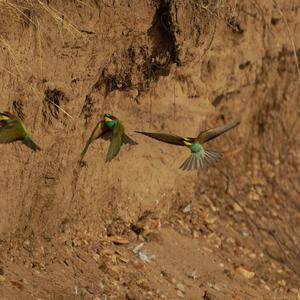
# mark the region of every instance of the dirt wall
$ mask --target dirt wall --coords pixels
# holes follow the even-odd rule
[[[293,252],[299,236],[299,180],[297,173],[299,166],[299,69],[296,62],[299,57],[300,38],[297,34],[300,4],[296,1],[232,1],[50,1],[7,1],[0,4],[1,111],[9,110],[21,116],[30,130],[32,139],[44,149],[36,154],[19,143],[0,145],[2,155],[0,187],[2,191],[0,201],[0,234],[4,241],[60,237],[64,235],[75,235],[80,232],[93,237],[130,234],[130,224],[134,224],[148,211],[156,215],[162,225],[170,223],[174,210],[189,202],[207,207],[207,197],[220,211],[220,229],[227,224],[250,226],[254,231],[251,242],[270,240],[270,248],[262,243],[261,247],[268,250],[278,261],[286,260],[289,267],[297,260],[298,254]],[[207,127],[217,126],[236,119],[242,120],[240,127],[214,141],[212,146],[225,152],[223,160],[214,168],[204,171],[186,173],[177,169],[188,154],[187,150],[159,143],[133,133],[134,130],[154,130],[192,136]],[[138,142],[137,146],[123,146],[119,155],[110,163],[104,163],[109,143],[99,140],[93,143],[86,156],[84,163],[79,163],[80,153],[99,117],[104,112],[114,113],[122,120],[130,136]],[[232,206],[238,201],[245,209],[239,218],[232,217]],[[289,248],[287,255],[280,247],[281,243]],[[274,246],[274,229],[279,240]]]

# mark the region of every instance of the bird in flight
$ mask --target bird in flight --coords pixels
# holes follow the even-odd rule
[[[111,161],[119,152],[121,148],[122,144],[136,145],[137,143],[126,134],[125,133],[125,129],[122,123],[119,119],[112,115],[106,113],[103,117],[97,124],[87,142],[81,154],[81,158],[82,160],[87,151],[90,144],[95,140],[99,138],[106,140],[110,140],[110,145],[106,157],[106,162]]]
[[[185,146],[189,148],[192,154],[184,161],[180,167],[180,169],[185,170],[203,169],[208,167],[216,162],[222,158],[222,152],[207,149],[204,146],[205,143],[234,128],[240,124],[238,120],[236,122],[232,122],[222,126],[210,129],[200,132],[197,137],[183,137],[172,134],[150,132],[136,131],[135,132],[142,134],[157,140],[166,143],[181,146]]]
[[[34,151],[42,150],[41,149],[38,145],[33,142],[29,135],[28,129],[26,127],[24,123],[19,117],[12,114],[8,112],[0,112],[0,143],[9,143],[20,140],[21,141],[27,146],[33,150]]]

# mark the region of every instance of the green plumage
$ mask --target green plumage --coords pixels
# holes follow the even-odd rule
[[[116,157],[120,150],[122,145],[125,144],[136,145],[137,143],[125,134],[125,129],[121,121],[114,116],[109,114],[104,114],[103,118],[98,122],[87,142],[81,154],[81,158],[82,160],[88,149],[90,144],[95,140],[99,138],[106,140],[110,140],[110,143],[106,158],[106,162],[111,161],[115,157]]]
[[[10,143],[18,140],[23,141],[23,143],[34,151],[37,151],[42,149],[32,141],[30,137],[27,129],[25,125],[22,120],[18,117],[8,112],[0,112],[0,143]]]
[[[181,146],[185,146],[189,148],[191,152],[191,154],[183,163],[180,167],[180,169],[185,170],[203,169],[208,167],[216,162],[221,159],[222,153],[218,151],[205,149],[203,145],[207,142],[215,138],[229,130],[239,125],[241,122],[237,121],[219,127],[207,130],[200,132],[198,136],[194,138],[190,137],[183,137],[171,134],[159,133],[136,131],[136,132],[166,143]]]

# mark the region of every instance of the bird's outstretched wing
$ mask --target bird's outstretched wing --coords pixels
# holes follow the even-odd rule
[[[81,158],[82,160],[87,151],[91,143],[98,138],[99,138],[103,136],[107,133],[108,129],[108,128],[104,123],[103,121],[99,121],[93,130],[91,135],[88,140],[81,154]]]
[[[171,134],[159,133],[146,132],[138,131],[134,131],[136,132],[147,136],[157,140],[160,141],[170,144],[184,146],[184,141],[190,141],[191,138],[185,138],[175,135]]]
[[[129,136],[124,133],[123,136],[123,143],[126,144],[133,145],[137,145],[138,143],[131,138]]]
[[[200,133],[196,139],[201,143],[204,143],[217,137],[239,125],[241,123],[238,121],[234,122],[232,122],[227,124],[223,126],[218,127],[211,129],[206,130],[201,132]]]
[[[121,148],[122,144],[122,137],[120,136],[116,136],[118,137],[113,137],[111,140],[107,154],[106,158],[106,162],[111,161],[119,152]]]
[[[124,129],[123,125],[119,122],[114,126],[113,130],[111,140],[107,154],[106,158],[106,162],[111,161],[119,152],[123,143],[123,139]]]

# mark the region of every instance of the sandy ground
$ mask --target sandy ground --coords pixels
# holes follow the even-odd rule
[[[36,153],[20,143],[1,145],[0,250],[0,299],[300,299],[300,240],[299,117],[300,75],[296,62],[300,53],[300,1],[166,1],[162,0],[110,1],[77,0],[71,1],[26,1],[8,0],[0,2],[0,65],[1,111],[9,110],[24,119],[33,140],[44,150]],[[184,172],[178,169],[189,154],[188,149],[166,145],[137,134],[133,130],[164,131],[186,136],[195,136],[199,131],[240,119],[241,126],[212,142],[210,147],[225,152],[222,161],[206,171]],[[99,139],[91,145],[83,163],[79,162],[80,152],[100,116],[104,112],[112,113],[122,120],[129,135],[138,142],[137,146],[123,146],[118,157],[108,164],[104,162],[109,143]]]

